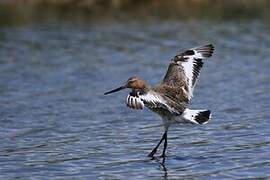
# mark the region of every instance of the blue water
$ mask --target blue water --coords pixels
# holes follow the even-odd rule
[[[146,21],[114,21],[79,24],[70,22],[60,23],[40,23],[0,28],[0,179],[98,179],[164,179],[195,178],[203,179],[270,178],[270,129],[269,125],[270,91],[270,35],[270,25],[259,20],[234,22],[176,21],[148,20]],[[120,85],[130,76],[139,75],[151,84],[158,83],[163,77],[170,59],[181,50],[211,42],[216,46],[215,55],[206,62],[195,90],[191,107],[195,109],[208,108],[212,110],[213,117],[209,124],[201,126],[191,125],[185,126],[177,125],[172,127],[168,135],[168,146],[165,167],[161,166],[159,158],[152,160],[146,156],[160,139],[163,129],[160,117],[147,110],[141,111],[128,109],[124,102],[128,91],[122,91],[111,96],[103,96],[104,92]]]

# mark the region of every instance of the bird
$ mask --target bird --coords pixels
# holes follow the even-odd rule
[[[163,150],[161,156],[165,161],[167,144],[167,134],[170,126],[175,123],[190,124],[206,124],[211,117],[211,111],[207,109],[197,110],[190,109],[190,102],[193,96],[193,91],[196,84],[205,60],[210,57],[211,57],[214,51],[214,46],[211,44],[207,44],[202,46],[192,48],[176,54],[170,61],[167,71],[161,82],[155,85],[148,85],[142,77],[134,76],[129,78],[120,87],[104,93],[106,95],[128,88],[132,91],[127,95],[126,104],[129,108],[141,110],[146,107],[160,116],[162,120],[164,128],[164,132],[159,142],[148,155],[148,156],[153,158],[162,142],[164,141]]]

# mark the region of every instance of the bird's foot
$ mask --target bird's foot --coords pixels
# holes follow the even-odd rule
[[[151,153],[148,154],[148,157],[153,157],[154,155],[157,151],[156,149],[153,149]]]

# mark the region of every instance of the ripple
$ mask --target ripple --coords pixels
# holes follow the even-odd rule
[[[56,179],[183,179],[227,179],[270,178],[268,174],[270,168],[269,111],[269,65],[267,48],[270,44],[268,37],[267,24],[258,22],[201,22],[194,20],[188,22],[171,20],[167,21],[148,20],[150,22],[114,22],[78,25],[75,29],[73,23],[24,25],[26,26],[0,28],[2,38],[0,52],[1,65],[0,88],[0,164],[1,170],[0,179],[30,178],[35,179],[49,178]],[[191,106],[195,109],[208,108],[212,110],[214,115],[212,119],[207,125],[201,126],[175,124],[168,133],[168,145],[166,162],[162,165],[162,159],[158,157],[151,159],[146,156],[158,142],[163,132],[162,120],[149,111],[134,111],[127,109],[124,103],[127,91],[122,91],[113,96],[103,97],[103,92],[122,83],[127,78],[136,74],[143,77],[151,84],[158,83],[163,76],[170,58],[179,50],[198,45],[203,42],[213,42],[216,47],[216,53],[210,61],[205,62],[205,68],[200,76],[200,80],[194,93],[194,98]]]

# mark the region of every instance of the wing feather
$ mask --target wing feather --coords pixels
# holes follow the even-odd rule
[[[127,106],[133,109],[142,109],[146,106],[149,108],[153,110],[159,110],[161,109],[169,111],[170,113],[177,114],[181,114],[182,112],[182,111],[180,112],[175,108],[168,103],[164,98],[153,91],[148,91],[150,92],[140,94],[138,91],[135,95],[134,92],[133,92],[128,95],[127,98],[126,102]]]
[[[209,44],[207,45],[193,48],[186,51],[175,56],[174,58],[170,64],[167,72],[163,81],[163,83],[168,84],[175,87],[175,88],[179,87],[180,83],[186,91],[185,91],[189,101],[192,98],[193,94],[193,90],[195,86],[200,73],[201,69],[203,66],[203,60],[207,58],[212,56],[214,49],[213,45]]]

